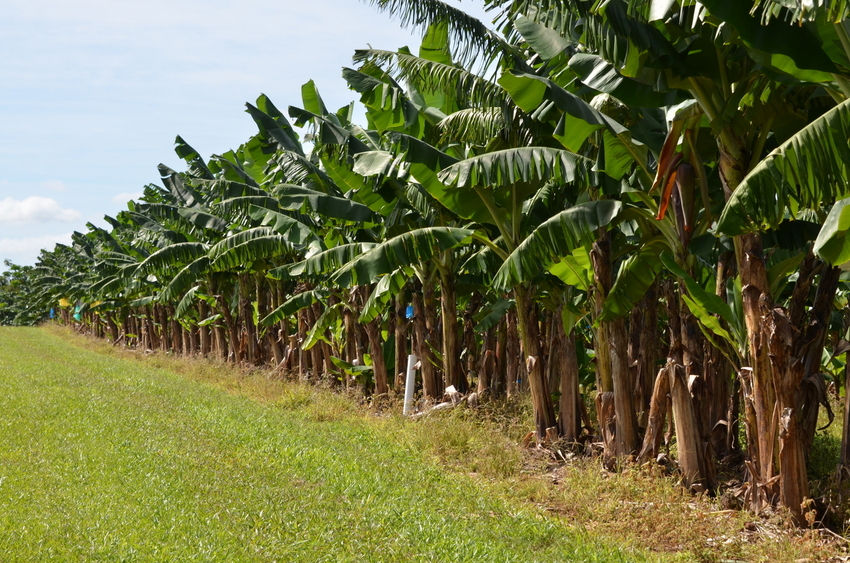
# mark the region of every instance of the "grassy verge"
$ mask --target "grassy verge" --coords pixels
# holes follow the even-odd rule
[[[233,374],[205,362],[185,362],[182,376],[162,367],[174,366],[169,358],[155,357],[145,363],[79,347],[44,330],[4,328],[0,330],[0,550],[2,561],[632,561],[640,557],[606,546],[532,506],[506,497],[492,483],[435,465],[422,453],[423,435],[404,431],[407,425],[392,417],[363,417],[351,400],[315,389]],[[458,451],[479,447],[471,434],[449,447]]]
[[[228,426],[234,432],[271,436],[272,443],[262,440],[256,452],[234,453],[216,441],[196,464],[200,481],[210,481],[223,470],[213,462],[217,457],[230,456],[231,479],[221,476],[213,495],[232,499],[257,523],[237,534],[240,512],[217,513],[215,527],[203,522],[210,537],[235,536],[241,544],[247,536],[264,549],[227,547],[195,558],[212,560],[377,561],[416,560],[449,561],[720,561],[839,561],[843,545],[820,532],[787,529],[781,513],[762,519],[745,512],[725,510],[718,499],[688,496],[658,467],[633,468],[616,474],[602,470],[597,460],[576,457],[565,463],[540,450],[522,450],[517,444],[533,424],[527,402],[490,404],[475,411],[460,409],[410,422],[398,416],[399,404],[364,405],[360,398],[307,385],[270,379],[265,371],[246,373],[219,363],[128,351],[54,327],[41,330],[61,338],[61,343],[42,336],[51,347],[79,347],[87,361],[121,360],[121,370],[129,370],[139,385],[159,390],[166,381],[167,393],[179,406],[173,422],[183,424],[197,417],[181,410],[201,396],[220,405],[204,419],[204,427],[225,425],[227,409],[219,403],[222,390],[251,415]],[[283,480],[275,485],[295,492],[304,505],[266,491],[262,501],[249,503],[242,489],[255,468]],[[190,560],[198,548],[191,543],[173,558],[139,547],[131,540],[124,542],[139,553],[126,557],[80,556],[76,560]],[[294,449],[322,466],[293,465],[285,460]],[[10,493],[0,483],[0,530],[8,529],[2,517]],[[33,552],[4,560],[49,560],[44,551]],[[306,521],[297,532],[283,535],[278,527]],[[307,515],[280,517],[294,506]],[[11,536],[0,531],[0,554]],[[254,427],[253,416],[263,419],[262,433]],[[4,457],[0,454],[0,480],[6,473]],[[150,545],[172,546],[160,538],[149,541]],[[0,332],[0,351],[11,334]],[[74,560],[57,554],[53,560]],[[125,533],[116,528],[113,538]],[[67,535],[58,542],[67,546]]]

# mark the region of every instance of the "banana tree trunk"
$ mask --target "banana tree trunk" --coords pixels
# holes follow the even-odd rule
[[[802,351],[802,361],[804,370],[802,419],[804,448],[808,456],[811,449],[818,424],[819,405],[824,404],[829,410],[829,404],[826,394],[826,385],[821,368],[822,356],[829,328],[829,322],[841,272],[840,268],[823,265],[814,301],[808,312],[808,322],[801,325],[797,323],[793,326],[807,326],[798,338],[800,342],[794,348]],[[832,411],[828,410],[831,420]]]
[[[119,332],[118,327],[113,318],[111,313],[107,312],[106,314],[107,326],[110,336],[110,340],[113,345],[117,344],[119,337]]]
[[[161,351],[166,352],[170,349],[169,329],[169,318],[165,307],[161,305],[156,305],[154,309],[160,329],[160,347]]]
[[[310,348],[311,360],[313,371],[313,377],[317,379],[321,377],[324,373],[324,351],[323,342],[319,341]],[[322,312],[318,303],[314,303],[309,307],[307,307],[308,319],[311,329],[315,326],[321,316]]]
[[[538,438],[542,440],[547,437],[547,429],[556,426],[556,420],[545,370],[545,362],[540,350],[539,335],[539,327],[536,313],[529,297],[529,289],[524,285],[520,285],[515,290],[518,328],[523,350],[522,358],[525,358]]]
[[[720,350],[704,339],[703,358],[703,372],[709,397],[706,402],[707,424],[712,450],[719,460],[731,455],[737,447],[737,397],[731,384],[733,367]],[[726,283],[733,271],[734,253],[728,252],[721,255],[718,261],[714,293],[726,303],[727,299]]]
[[[413,321],[416,338],[416,354],[419,359],[424,395],[428,398],[437,399],[442,395],[442,391],[439,387],[434,367],[432,350],[429,345],[430,336],[424,303],[423,303],[425,291],[413,291],[413,297],[414,317]],[[424,289],[420,284],[419,289]]]
[[[656,459],[659,453],[664,436],[664,423],[667,416],[668,397],[670,390],[670,380],[667,367],[663,367],[658,373],[654,385],[650,403],[647,425],[642,447],[637,459],[640,464]]]
[[[455,284],[453,273],[440,276],[440,297],[442,313],[443,370],[446,385],[453,385],[460,393],[465,393],[468,387],[468,383],[461,367],[460,356],[460,348],[458,335],[459,331]]]
[[[376,395],[386,395],[389,391],[386,365],[383,353],[383,342],[381,338],[380,316],[364,325],[365,330],[368,338],[373,370],[373,375]],[[358,290],[361,300],[361,307],[365,304],[371,293],[374,288],[371,286],[363,286]]]
[[[625,329],[625,320],[621,318],[600,322],[597,331],[596,353],[599,391],[603,393],[613,392],[614,412],[614,437],[603,431],[605,456],[609,458],[629,455],[636,452],[638,448],[637,419],[632,398],[633,390],[628,362],[628,342]],[[596,284],[594,295],[596,315],[601,314],[604,301],[613,286],[612,260],[609,235],[605,230],[592,247],[591,258]],[[611,427],[611,420],[599,418],[600,427]],[[606,408],[602,412],[609,412]]]
[[[444,391],[443,378],[437,357],[442,351],[442,340],[440,336],[438,328],[439,320],[437,312],[437,300],[433,281],[431,280],[427,283],[423,284],[423,307],[424,317],[427,334],[426,346],[433,347],[436,352],[429,355],[430,362],[432,363],[433,373],[436,389],[436,396],[442,396]]]
[[[245,331],[245,335],[247,358],[247,362],[251,365],[257,365],[258,361],[257,334],[256,327],[254,323],[253,304],[251,298],[251,291],[254,285],[249,274],[240,274],[238,278],[239,284],[239,302],[238,314]]]
[[[236,363],[241,363],[243,359],[239,339],[239,333],[237,323],[231,313],[229,304],[223,295],[219,294],[216,297],[222,316],[224,320],[228,338],[227,346],[229,349],[224,355],[225,358]]]
[[[799,405],[802,370],[790,348],[792,340],[787,331],[791,328],[784,310],[773,305],[761,236],[754,232],[735,237],[736,256],[741,280],[744,319],[748,335],[750,370],[743,370],[748,415],[753,418],[747,421],[748,430],[756,434],[748,445],[751,490],[755,492],[751,497],[750,506],[756,510],[778,495],[781,503],[789,509],[797,522],[803,524],[801,502],[808,494],[803,438],[799,422],[800,416]],[[732,131],[722,130],[720,137],[720,174],[727,197],[737,188],[747,171],[749,156],[744,144]],[[779,447],[778,468],[774,465],[777,442]],[[778,470],[779,477],[777,490],[774,478]]]
[[[839,469],[842,478],[846,478],[850,469],[850,393],[847,392],[850,390],[850,353],[845,353],[845,359],[844,382],[844,401],[843,418],[842,437],[840,454]]]
[[[496,364],[496,327],[492,327],[485,332],[482,338],[482,344],[480,352],[480,356],[477,368],[478,377],[476,390],[480,396],[490,392],[492,384],[495,378]]]
[[[672,411],[680,465],[684,476],[683,482],[686,487],[699,491],[713,489],[714,485],[712,477],[713,473],[708,470],[704,444],[700,431],[689,380],[692,376],[694,382],[698,383],[699,375],[688,372],[688,368],[694,369],[694,364],[685,365],[686,342],[695,347],[690,337],[691,333],[683,317],[683,306],[673,282],[667,281],[664,285],[664,289],[667,305],[670,345],[666,371],[668,377]]]
[[[499,323],[497,330],[496,342],[494,354],[494,375],[491,382],[491,391],[494,396],[501,396],[506,393],[507,382],[506,369],[507,330],[507,320],[503,317]]]
[[[558,314],[555,326],[560,343],[560,353],[558,357],[558,370],[560,378],[559,416],[558,423],[560,436],[570,442],[577,441],[580,434],[581,424],[580,402],[581,398],[579,391],[579,370],[574,331],[567,334]]]
[[[380,333],[380,328],[377,319],[365,324],[365,328],[369,339],[376,395],[385,395],[389,392],[386,365],[383,354],[383,345]]]
[[[154,326],[153,309],[147,305],[145,308],[145,321],[144,325],[145,329],[145,336],[147,341],[145,344],[145,349],[153,350],[158,347],[159,341]]]
[[[395,296],[394,305],[394,313],[396,321],[394,336],[395,354],[395,365],[394,369],[395,389],[403,389],[408,353],[408,340],[409,324],[405,314],[407,309],[404,290]]]
[[[201,356],[205,357],[209,355],[211,351],[210,330],[209,325],[198,326],[200,342],[200,352]],[[202,300],[198,300],[198,309],[199,319],[202,321],[209,317],[209,309],[206,302]]]
[[[629,338],[628,361],[634,386],[634,407],[638,417],[638,427],[647,428],[653,386],[656,374],[657,346],[657,310],[658,306],[657,281],[649,288],[644,296],[630,314],[629,327]]]
[[[518,381],[521,377],[519,368],[520,360],[520,349],[517,326],[517,315],[515,310],[512,310],[507,313],[506,320],[506,351],[505,356],[507,397],[512,397],[518,392],[520,386]]]

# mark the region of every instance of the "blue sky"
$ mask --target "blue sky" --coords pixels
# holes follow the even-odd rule
[[[106,227],[103,216],[116,214],[149,183],[158,183],[157,164],[183,169],[172,148],[178,134],[205,156],[235,148],[257,131],[253,122],[244,111],[244,104],[265,92],[279,108],[300,104],[300,85],[313,78],[329,107],[338,108],[357,98],[341,78],[341,67],[350,66],[354,49],[369,47],[389,49],[418,45],[418,38],[401,29],[392,18],[357,0],[279,0],[275,2],[252,0],[36,0],[3,0],[0,10],[0,120],[0,261],[7,258],[18,264],[34,264],[40,248],[52,249],[56,242],[68,242],[73,231],[85,232],[87,221]],[[481,2],[447,0],[488,23],[489,18],[480,7]]]

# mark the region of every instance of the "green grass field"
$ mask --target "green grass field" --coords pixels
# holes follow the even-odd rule
[[[352,417],[321,417],[294,393],[289,400],[263,404],[147,364],[80,348],[42,329],[0,328],[0,561],[336,561],[633,561],[638,557],[602,545],[525,505],[507,500],[484,482],[437,466],[413,446],[384,439],[371,426]]]

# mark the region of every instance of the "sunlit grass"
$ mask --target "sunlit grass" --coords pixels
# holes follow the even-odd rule
[[[600,544],[530,505],[506,499],[487,483],[431,463],[432,449],[415,434],[394,442],[386,436],[402,422],[387,416],[374,426],[357,413],[357,405],[347,398],[298,385],[283,385],[263,377],[236,376],[220,365],[185,362],[182,376],[166,369],[169,357],[140,362],[100,350],[83,350],[41,329],[0,329],[0,555],[1,561],[632,561],[637,557]],[[458,420],[458,434],[446,430],[432,438],[449,450],[443,455],[492,458],[470,421]],[[494,476],[500,469],[474,465],[462,469]]]

